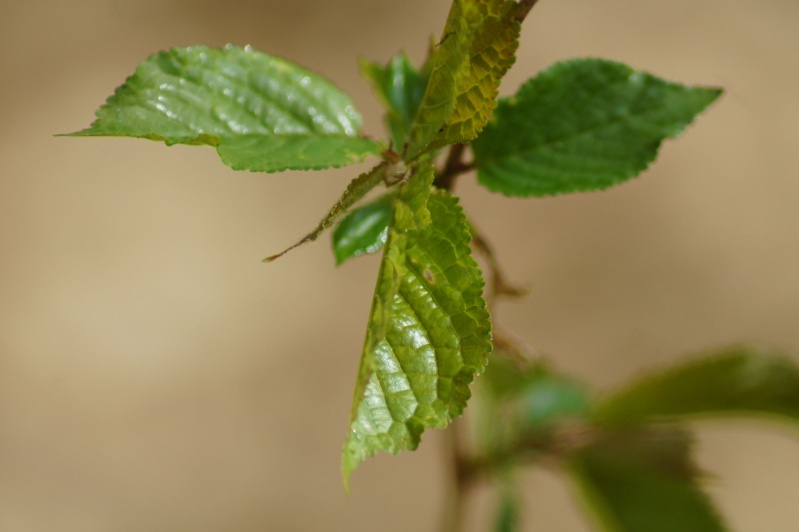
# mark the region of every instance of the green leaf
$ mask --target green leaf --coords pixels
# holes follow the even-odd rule
[[[618,63],[599,59],[581,59],[558,63],[525,83],[514,97],[501,100],[493,119],[472,145],[479,182],[491,190],[511,196],[538,196],[604,189],[636,176],[653,161],[663,140],[677,135],[701,112],[721,95],[721,89],[686,86],[668,82]]]
[[[534,363],[523,365],[506,356],[501,356],[505,353],[499,348],[495,348],[493,352],[486,370],[481,379],[481,385],[491,398],[499,400],[512,400],[522,394],[528,386],[531,380],[535,379],[540,372],[540,366]]]
[[[628,424],[679,416],[703,417],[723,415],[765,415],[778,416],[795,421],[799,420],[799,367],[788,358],[771,352],[744,347],[738,347],[716,353],[708,358],[681,364],[673,368],[639,379],[600,402],[594,415],[602,422]]]
[[[269,172],[290,169],[314,169],[345,165],[362,160],[365,155],[380,152],[380,145],[359,136],[361,120],[349,97],[324,78],[287,61],[245,48],[231,46],[221,49],[196,46],[185,48],[175,48],[152,55],[138,66],[133,74],[97,112],[97,119],[88,129],[72,134],[76,136],[128,136],[163,141],[167,144],[211,145],[217,147],[224,162],[233,168]]]
[[[333,248],[337,266],[349,259],[365,254],[373,254],[383,248],[388,236],[388,227],[391,219],[395,197],[393,193],[388,193],[375,200],[352,211],[341,220],[333,232]]]
[[[560,422],[582,416],[589,411],[591,404],[591,398],[585,386],[574,380],[550,373],[541,373],[531,381],[522,397],[521,408],[523,427],[526,432],[552,426]]]
[[[489,364],[482,381],[493,398],[501,402],[516,402],[517,419],[513,423],[524,432],[536,431],[550,427],[561,421],[587,415],[592,405],[592,397],[587,388],[583,383],[559,374],[543,363],[536,363],[524,368],[520,368],[510,361],[494,356]]]
[[[388,111],[385,118],[387,127],[390,133],[394,149],[401,149],[407,140],[407,136],[424,94],[430,74],[429,61],[420,72],[412,65],[406,54],[398,52],[385,67],[363,59],[360,63],[361,71],[363,76],[372,83],[373,87]]]
[[[315,170],[345,166],[362,161],[365,155],[379,153],[380,145],[371,140],[357,137],[300,135],[244,135],[236,137],[222,138],[217,148],[218,153],[223,162],[235,170],[246,170],[256,172],[277,172],[285,170]]]
[[[405,157],[410,160],[421,154],[453,143],[466,143],[474,139],[487,122],[496,106],[496,100],[501,79],[514,62],[521,24],[514,18],[516,3],[510,0],[454,0],[445,25],[443,36],[432,58],[432,70],[419,111],[412,125]]]
[[[339,199],[322,219],[315,228],[295,243],[279,253],[270,256],[264,259],[263,262],[271,262],[281,257],[290,251],[306,243],[314,241],[354,204],[380,183],[385,181],[388,176],[394,176],[395,166],[385,161],[369,171],[357,177],[350,182]]]
[[[479,269],[470,255],[470,236],[464,215],[455,198],[444,191],[431,189],[435,169],[425,162],[401,187],[394,203],[392,220],[379,274],[354,396],[350,429],[342,457],[342,473],[346,484],[351,473],[363,460],[381,450],[393,453],[418,447],[422,432],[428,428],[442,428],[462,412],[470,395],[469,384],[484,368],[491,348],[489,315],[482,297],[483,280]]]
[[[698,486],[696,469],[690,458],[690,439],[685,432],[673,429],[638,429],[636,430],[610,433],[575,453],[569,460],[571,473],[582,494],[587,507],[603,530],[618,532],[720,532],[727,529],[709,499]]]

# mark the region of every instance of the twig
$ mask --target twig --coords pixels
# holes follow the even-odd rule
[[[462,529],[464,522],[464,510],[466,506],[465,502],[475,479],[474,471],[471,466],[473,459],[469,457],[464,445],[463,436],[460,425],[462,421],[457,419],[451,423],[446,432],[447,453],[451,459],[451,486],[447,491],[447,500],[441,528],[441,532],[458,532]]]
[[[451,191],[454,185],[454,179],[458,176],[474,169],[473,164],[463,162],[462,159],[466,146],[463,144],[454,144],[450,150],[444,166],[440,173],[435,177],[434,185],[439,188]]]
[[[463,460],[461,467],[469,473],[470,484],[479,479],[490,476],[510,464],[522,461],[534,460],[536,464],[554,469],[567,457],[579,450],[588,446],[603,436],[603,429],[578,423],[559,427],[548,433],[524,437],[505,448],[496,450],[488,454],[471,456]]]
[[[489,268],[491,279],[491,286],[490,291],[487,296],[489,306],[492,306],[496,299],[503,296],[512,298],[521,297],[525,295],[529,292],[529,288],[516,286],[509,282],[503,272],[496,257],[492,246],[488,241],[472,223],[470,223],[470,228],[472,235],[472,244],[476,250],[484,256]]]
[[[507,333],[494,326],[492,334],[492,339],[494,348],[493,357],[498,351],[506,355],[515,362],[520,369],[528,368],[539,356],[537,352],[522,342],[512,337]]]

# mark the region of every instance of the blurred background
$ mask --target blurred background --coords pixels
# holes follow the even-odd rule
[[[446,0],[191,0],[2,0],[0,22],[0,245],[0,531],[435,531],[447,481],[441,433],[428,432],[419,452],[371,459],[355,473],[350,497],[342,490],[338,463],[379,259],[368,256],[335,269],[327,236],[267,267],[261,258],[286,246],[313,226],[359,169],[268,175],[236,173],[221,164],[212,150],[125,139],[53,138],[89,125],[95,110],[147,55],[172,46],[244,44],[291,59],[327,76],[352,95],[364,116],[366,133],[380,135],[382,110],[357,72],[356,57],[385,61],[400,48],[420,63],[430,35],[441,31],[449,7]],[[665,144],[658,162],[639,179],[607,192],[542,200],[514,200],[486,193],[467,175],[456,186],[466,209],[493,244],[511,280],[532,287],[527,299],[500,304],[495,316],[503,326],[547,356],[560,368],[605,389],[650,367],[722,344],[758,342],[799,353],[799,62],[799,4],[795,0],[541,1],[525,24],[517,62],[501,89],[508,95],[524,80],[558,59],[580,56],[609,57],[678,82],[725,86],[727,95],[677,141]],[[712,475],[709,486],[736,531],[796,531],[799,520],[799,433],[766,424],[716,423],[700,427],[699,458]],[[534,470],[527,475],[527,531],[588,531],[590,527],[575,508],[568,485],[551,473]],[[492,500],[481,495],[474,500],[472,530],[482,530]]]

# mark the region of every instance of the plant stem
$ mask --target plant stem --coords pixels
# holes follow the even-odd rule
[[[503,296],[512,297],[520,297],[526,295],[528,290],[525,288],[515,286],[509,282],[503,273],[497,260],[492,246],[477,228],[470,221],[470,231],[472,235],[472,244],[476,250],[484,256],[491,274],[491,290],[487,297],[489,306],[493,306],[494,301],[499,297]]]
[[[463,435],[462,418],[451,423],[446,432],[446,451],[450,459],[450,485],[447,491],[446,505],[441,528],[441,532],[460,532],[465,522],[464,517],[465,504],[475,480],[475,471],[472,467],[473,459],[467,452]]]
[[[451,485],[447,492],[446,508],[442,522],[441,532],[460,532],[464,523],[464,514],[465,502],[474,483],[484,474],[490,471],[496,464],[496,457],[492,457],[487,461],[469,455],[465,448],[465,444],[459,420],[454,420],[446,432],[447,443],[451,472]],[[472,226],[473,246],[486,257],[492,276],[492,292],[489,305],[500,295],[516,297],[526,294],[526,290],[515,287],[507,282],[493,253],[493,249],[485,238]],[[449,191],[453,189],[455,177],[475,169],[474,165],[463,161],[466,144],[456,144],[451,147],[443,168],[434,181],[434,186]],[[515,7],[514,17],[521,25],[538,0],[519,0]],[[505,462],[506,456],[499,456],[499,462]]]
[[[454,179],[458,176],[474,169],[474,165],[461,161],[464,153],[466,145],[462,144],[454,144],[450,150],[444,166],[440,173],[435,177],[434,185],[439,188],[451,191],[454,185]]]

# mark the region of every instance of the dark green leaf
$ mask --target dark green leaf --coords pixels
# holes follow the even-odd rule
[[[444,191],[431,189],[435,169],[426,163],[402,184],[395,200],[388,240],[384,250],[358,376],[351,417],[351,424],[342,459],[342,473],[346,483],[352,471],[366,458],[381,450],[393,453],[418,447],[422,432],[428,428],[442,428],[462,412],[470,393],[469,384],[485,366],[490,348],[490,320],[482,295],[483,282],[480,271],[470,254],[470,236],[464,215],[455,198]]]
[[[381,249],[386,241],[393,208],[394,194],[390,193],[352,211],[342,219],[334,230],[332,239],[335,258],[338,265],[351,258],[366,254],[373,254]]]
[[[371,153],[379,153],[380,145],[359,136],[360,118],[349,97],[324,78],[287,61],[245,48],[229,46],[224,49],[196,47],[176,48],[152,55],[138,66],[135,72],[97,112],[97,120],[87,129],[74,134],[78,136],[129,136],[163,141],[168,144],[205,144],[217,147],[224,162],[236,169],[271,172],[288,169],[317,169],[354,163]]]
[[[496,105],[497,92],[501,79],[514,62],[520,26],[514,17],[516,3],[510,0],[454,0],[445,25],[443,36],[433,55],[431,75],[417,115],[410,130],[406,156],[409,161],[419,155],[450,144],[470,142],[487,123]]]
[[[739,347],[716,353],[710,357],[681,364],[673,368],[639,379],[600,402],[595,413],[598,420],[609,423],[636,423],[678,416],[706,416],[755,414],[776,415],[799,421],[799,367],[788,358],[774,353],[745,347]]]
[[[360,64],[362,73],[371,83],[388,111],[386,117],[386,124],[391,136],[393,146],[395,150],[401,150],[406,141],[409,130],[421,102],[430,75],[429,68],[418,71],[403,52],[394,56],[386,67],[362,59]]]
[[[619,63],[596,59],[583,59],[558,63],[523,85],[515,97],[501,100],[493,119],[473,144],[479,182],[491,190],[511,196],[538,196],[603,189],[638,175],[655,159],[661,142],[680,133],[698,114],[719,97],[721,89],[684,86],[667,82]]]
[[[569,461],[571,472],[584,498],[586,506],[603,530],[618,532],[719,532],[727,530],[709,499],[698,486],[696,469],[690,461],[690,441],[686,433],[673,429],[639,429],[609,433],[575,453]]]

